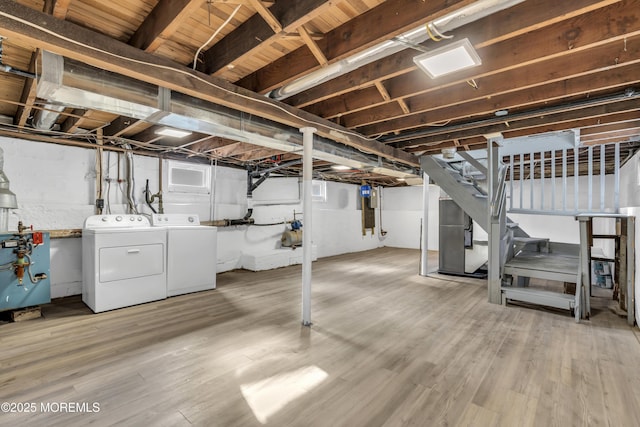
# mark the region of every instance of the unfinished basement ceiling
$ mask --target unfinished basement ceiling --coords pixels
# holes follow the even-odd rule
[[[140,153],[246,167],[288,162],[301,156],[296,150],[279,150],[261,137],[273,140],[307,125],[318,128],[318,136],[343,157],[352,157],[351,170],[337,171],[330,166],[338,161],[315,160],[314,170],[326,179],[396,185],[405,172],[417,171],[419,154],[439,153],[443,148],[474,149],[486,146],[486,135],[498,132],[507,138],[576,128],[584,145],[621,142],[623,159],[640,144],[640,1],[493,1],[509,7],[484,17],[476,12],[465,14],[466,21],[440,34],[414,39],[407,37],[433,23],[447,29],[437,20],[476,5],[477,1],[417,0],[278,0],[269,2],[257,0],[133,0],[123,1],[71,0],[21,1],[0,0],[1,63],[6,72],[0,72],[0,134],[57,143],[130,145]],[[41,49],[122,77],[119,96],[131,103],[133,88],[127,91],[127,79],[184,94],[197,102],[235,111],[243,124],[257,118],[273,125],[272,134],[254,138],[236,133],[195,132],[183,139],[158,135],[159,121],[133,114],[116,113],[88,105],[39,98],[35,82],[27,73],[40,73]],[[413,57],[467,37],[483,64],[433,79],[416,67]],[[376,60],[330,79],[315,79],[319,70],[333,71],[363,52]],[[288,84],[296,85],[300,78],[323,81],[294,91],[277,101],[266,96]],[[380,43],[400,42],[386,55],[369,55]],[[300,164],[293,164],[281,173],[298,175]],[[54,126],[50,131],[40,111],[46,111]],[[98,82],[90,90],[100,92]],[[152,102],[163,103],[160,95]]]

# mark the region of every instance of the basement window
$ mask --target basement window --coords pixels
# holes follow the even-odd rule
[[[312,180],[312,200],[318,202],[326,202],[327,198],[326,189],[326,182],[322,181]]]
[[[211,188],[210,169],[209,165],[186,165],[183,163],[169,161],[168,166],[168,192],[199,193],[208,194]]]

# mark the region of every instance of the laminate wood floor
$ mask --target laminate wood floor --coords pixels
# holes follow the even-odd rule
[[[82,426],[86,425],[175,426],[602,426],[640,426],[640,346],[636,332],[603,304],[589,320],[577,325],[567,312],[487,304],[486,281],[443,276],[418,277],[419,251],[387,248],[323,259],[314,263],[312,328],[300,326],[300,266],[262,272],[234,271],[218,275],[218,289],[94,315],[75,297],[59,300],[43,308],[44,318],[0,326],[0,401],[23,413],[0,413],[1,426]]]

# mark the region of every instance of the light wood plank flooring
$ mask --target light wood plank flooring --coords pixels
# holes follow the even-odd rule
[[[0,425],[82,426],[86,425],[249,426],[593,426],[640,426],[640,345],[635,332],[603,304],[589,320],[577,325],[567,312],[488,304],[485,281],[442,276],[426,278],[418,276],[419,251],[388,248],[324,259],[314,262],[312,328],[300,326],[300,266],[261,272],[234,271],[218,275],[218,290],[188,295],[100,314],[91,314],[76,296],[44,306],[42,319],[13,324],[0,324],[0,401],[37,404],[35,413],[0,413]],[[99,404],[99,412],[64,412],[56,405],[65,402]],[[53,404],[43,413],[41,404]]]

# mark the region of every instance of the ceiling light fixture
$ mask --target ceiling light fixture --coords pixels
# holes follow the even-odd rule
[[[179,138],[183,138],[192,134],[192,132],[184,130],[167,127],[163,127],[154,131],[155,134],[170,137]]]
[[[342,171],[351,170],[352,168],[348,166],[344,165],[332,165],[331,168],[335,170]]]
[[[521,3],[526,0],[479,0],[463,7],[409,31],[398,35],[391,40],[387,40],[362,51],[352,56],[333,63],[310,73],[268,93],[269,97],[279,100],[284,99],[359,68],[365,65],[403,50],[409,45],[417,45],[430,39],[429,31],[433,31],[441,36],[445,33]],[[431,30],[427,31],[427,25]]]
[[[432,78],[435,78],[472,67],[478,66],[482,63],[480,58],[468,39],[465,38],[421,55],[414,57],[414,61],[416,65]]]

